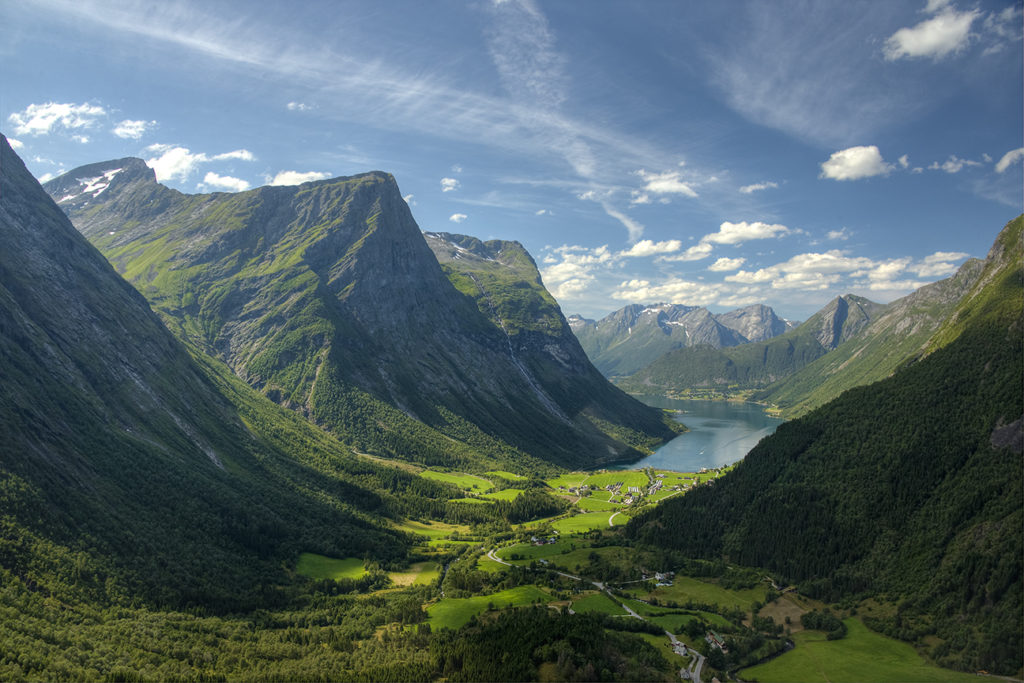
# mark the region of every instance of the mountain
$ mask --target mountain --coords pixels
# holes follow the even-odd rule
[[[626,376],[634,373],[673,349],[701,345],[717,348],[729,347],[770,338],[784,333],[790,325],[776,316],[771,308],[761,305],[753,305],[723,314],[713,315],[706,308],[672,304],[658,304],[647,306],[632,304],[612,313],[599,321],[570,315],[569,322],[573,332],[596,367],[607,376]]]
[[[134,604],[226,610],[273,604],[284,597],[278,588],[291,581],[282,567],[303,549],[346,556],[368,554],[385,561],[404,556],[409,540],[381,525],[381,516],[394,516],[424,497],[418,478],[365,464],[317,429],[252,391],[212,360],[190,353],[165,327],[146,302],[75,229],[0,136],[0,342],[0,555],[5,609],[34,604],[25,594],[50,595],[73,604]]]
[[[628,531],[636,539],[692,557],[705,557],[765,568],[784,580],[798,582],[803,593],[855,607],[869,627],[919,644],[941,665],[1015,675],[1022,669],[1022,574],[1024,507],[1022,464],[1024,409],[1024,273],[1020,217],[1002,231],[972,287],[934,337],[928,354],[882,381],[849,390],[831,402],[782,426],[712,487],[702,487],[633,520]]]
[[[795,417],[827,402],[851,387],[869,384],[891,375],[898,367],[922,355],[929,341],[978,279],[984,265],[980,259],[969,259],[954,276],[925,286],[887,305],[870,323],[832,351],[809,364],[795,373],[754,394],[751,399],[776,405],[786,416]]]
[[[237,375],[277,403],[296,410],[361,450],[428,463],[483,466],[500,463],[521,468],[544,467],[544,461],[577,466],[638,457],[644,447],[674,434],[659,412],[625,400],[606,390],[588,401],[571,393],[574,379],[554,374],[578,372],[541,346],[536,352],[549,355],[543,371],[517,356],[516,329],[505,329],[470,296],[458,290],[440,268],[390,174],[377,172],[286,187],[263,187],[246,192],[186,195],[159,184],[143,161],[129,158],[81,167],[45,185],[77,227],[151,303],[174,333],[230,366]],[[516,317],[505,311],[500,319],[510,323]],[[602,397],[614,397],[610,405],[601,405]]]
[[[670,393],[709,389],[727,391],[758,389],[791,375],[834,349],[863,330],[884,307],[861,297],[846,295],[835,299],[799,326],[779,336],[762,341],[724,348],[718,348],[706,344],[676,349],[661,356],[638,372],[619,382],[619,387],[635,393]]]

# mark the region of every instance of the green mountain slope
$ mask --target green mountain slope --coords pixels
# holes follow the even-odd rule
[[[281,566],[304,549],[344,556],[368,554],[384,561],[403,557],[409,541],[381,524],[381,516],[395,516],[448,490],[387,468],[368,466],[319,430],[253,392],[215,361],[188,352],[163,326],[144,300],[73,227],[13,153],[4,138],[0,143],[0,312],[0,486],[0,565],[7,580],[63,597],[109,604],[130,599],[150,604],[223,610],[274,602],[278,588],[291,582]]]
[[[889,376],[901,365],[922,355],[928,342],[942,323],[950,316],[959,301],[970,289],[979,276],[983,262],[973,258],[965,263],[955,276],[923,287],[910,294],[887,305],[875,319],[857,335],[789,377],[776,382],[767,388],[754,394],[752,399],[777,405],[787,417],[797,416],[825,403],[852,387],[869,384]]]
[[[184,195],[159,184],[141,159],[125,159],[79,168],[46,185],[78,228],[153,305],[177,335],[227,363],[238,376],[276,402],[300,412],[362,450],[424,462],[466,466],[544,467],[540,460],[579,465],[639,455],[639,451],[615,436],[620,427],[656,441],[672,435],[655,410],[635,406],[639,422],[614,417],[612,428],[598,427],[574,404],[563,405],[536,389],[546,383],[522,369],[509,349],[508,334],[451,284],[434,258],[390,175],[371,173],[290,187],[266,187],[234,194]],[[603,412],[616,415],[615,405]]]
[[[804,417],[781,426],[720,482],[667,503],[632,522],[628,532],[636,538],[692,556],[715,558],[766,568],[786,580],[799,582],[804,591],[831,601],[881,596],[900,609],[865,620],[874,628],[920,644],[932,635],[929,653],[942,665],[1014,674],[1022,667],[1022,573],[1024,509],[1021,420],[1024,414],[1021,380],[1024,375],[1024,290],[1019,219],[1002,232],[978,282],[946,330],[942,347],[884,381],[851,390]]]
[[[704,345],[681,348],[665,354],[637,373],[619,382],[620,387],[633,393],[677,393],[695,389],[739,390],[758,389],[792,375],[862,331],[884,307],[854,294],[837,298],[798,327],[781,335],[764,341],[726,348],[716,348]]]

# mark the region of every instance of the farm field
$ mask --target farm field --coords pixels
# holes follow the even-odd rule
[[[329,579],[333,580],[346,579],[354,579],[362,577],[366,572],[362,558],[346,558],[342,559],[332,558],[312,553],[302,553],[299,557],[296,567],[296,572],[301,575],[316,579]]]
[[[603,592],[596,592],[578,599],[573,599],[571,607],[576,613],[589,612],[597,612],[614,616],[623,616],[627,615],[624,609]]]
[[[454,485],[465,491],[473,493],[483,493],[494,488],[493,483],[483,477],[459,472],[443,472],[432,470],[425,470],[419,473],[421,477]]]
[[[673,581],[673,585],[660,587],[650,592],[640,587],[627,589],[627,592],[636,597],[641,597],[647,600],[655,598],[662,603],[670,601],[682,604],[692,600],[697,603],[714,604],[728,609],[737,606],[748,612],[755,601],[764,602],[768,588],[764,586],[742,590],[730,590],[717,584],[689,577],[677,575]]]
[[[523,489],[510,488],[482,494],[482,499],[495,500],[513,501],[520,495],[526,491]]]
[[[389,576],[394,584],[401,587],[413,585],[426,585],[436,580],[440,575],[440,568],[437,562],[429,561],[425,561],[412,564],[408,570],[396,572],[389,572]]]
[[[766,683],[793,681],[844,683],[858,681],[936,683],[983,680],[978,676],[941,668],[928,664],[910,645],[870,631],[857,617],[844,620],[848,630],[846,637],[829,642],[821,631],[806,630],[792,635],[796,648],[766,663],[745,669],[739,672],[741,678]]]
[[[497,470],[485,472],[485,475],[492,477],[497,477],[511,481],[523,481],[527,479],[525,476],[506,471]]]
[[[470,530],[469,526],[465,525],[450,524],[442,522],[435,521],[428,523],[412,520],[404,520],[401,522],[392,522],[391,526],[402,531],[428,537],[430,540],[440,540],[447,539],[452,533],[468,534]]]
[[[534,585],[525,585],[488,595],[475,596],[467,598],[444,598],[427,608],[428,622],[433,630],[445,628],[456,629],[468,623],[472,617],[487,611],[489,605],[499,608],[549,602],[553,600],[552,596]]]
[[[583,533],[595,529],[608,528],[611,514],[607,511],[588,512],[556,520],[551,523],[551,527],[564,534]],[[618,514],[614,521],[615,525],[627,524],[629,518],[622,514]]]

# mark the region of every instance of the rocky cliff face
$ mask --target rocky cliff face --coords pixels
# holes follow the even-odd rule
[[[636,372],[669,351],[680,348],[702,345],[718,349],[771,338],[785,332],[790,326],[776,316],[770,307],[755,305],[716,315],[704,308],[673,304],[658,304],[647,306],[631,304],[597,321],[571,315],[569,322],[572,330],[595,365],[605,376],[626,376]]]
[[[446,458],[442,439],[427,436],[430,454],[408,440],[408,433],[426,427],[481,452],[519,452],[576,466],[636,454],[632,447],[583,418],[569,397],[546,396],[535,388],[544,383],[524,372],[509,351],[510,335],[480,310],[475,300],[454,288],[426,243],[390,175],[377,172],[289,187],[266,187],[235,194],[184,195],[158,184],[142,162],[128,159],[81,167],[46,185],[75,224],[154,305],[175,332],[225,361],[238,375],[273,399],[297,410],[358,445],[402,457]],[[655,440],[671,434],[653,410],[634,410],[641,423],[622,425]]]

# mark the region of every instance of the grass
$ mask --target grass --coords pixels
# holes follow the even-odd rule
[[[401,522],[391,522],[392,527],[406,532],[428,537],[430,540],[440,540],[448,538],[452,533],[457,532],[461,534],[468,534],[470,530],[469,526],[463,525],[450,524],[442,522],[432,522],[428,523],[412,520],[404,520]]]
[[[577,487],[581,485],[588,476],[586,472],[571,472],[546,480],[546,483],[552,488],[556,490],[561,486],[567,489],[571,487]]]
[[[743,679],[760,681],[764,683],[792,681],[843,683],[847,681],[905,682],[910,683],[976,681],[981,680],[975,675],[940,668],[926,662],[910,645],[870,631],[859,619],[849,618],[844,621],[848,630],[847,637],[829,642],[823,632],[808,630],[791,635],[796,648],[766,663],[742,670],[740,674]]]
[[[506,571],[508,568],[502,564],[489,559],[486,555],[483,555],[478,558],[476,565],[477,570],[489,573],[494,574]]]
[[[627,614],[623,608],[603,592],[597,592],[572,601],[572,608],[576,613],[589,612],[597,612],[610,615],[625,615]]]
[[[553,600],[550,595],[534,585],[525,585],[488,595],[465,598],[445,598],[427,608],[428,621],[433,631],[444,628],[457,629],[469,622],[473,617],[484,612],[492,605],[496,608],[504,608],[512,606],[529,605],[537,602],[546,603]]]
[[[551,523],[551,527],[562,533],[583,533],[594,529],[609,528],[609,511],[588,512],[565,518],[556,520]],[[615,519],[616,525],[626,523],[628,518],[623,519],[624,515],[620,515]]]
[[[619,509],[623,505],[612,503],[592,496],[581,498],[576,505],[579,509],[586,511],[611,511]]]
[[[366,572],[362,558],[354,558],[336,559],[312,553],[302,553],[299,557],[295,572],[301,575],[316,579],[329,579],[333,580],[361,578]]]
[[[389,576],[394,584],[402,587],[414,585],[426,585],[431,583],[437,579],[440,575],[440,567],[437,562],[429,561],[423,561],[411,565],[408,571],[400,572],[389,572]]]
[[[508,488],[503,490],[482,494],[482,498],[492,500],[514,501],[520,495],[526,491],[523,489]]]
[[[480,498],[458,498],[456,499],[450,499],[449,502],[458,503],[481,504],[488,504],[492,501]]]
[[[623,494],[631,486],[638,486],[645,491],[649,483],[648,476],[643,471],[629,470],[617,470],[595,473],[587,477],[584,483],[594,488],[603,488],[608,485],[620,482],[623,484]]]
[[[494,485],[488,480],[478,476],[459,472],[442,472],[431,470],[425,470],[418,475],[424,478],[442,482],[454,485],[465,491],[475,493],[483,493],[494,488]]]
[[[525,476],[506,471],[496,470],[485,472],[486,476],[497,477],[511,481],[518,481],[528,479]]]
[[[690,577],[676,575],[672,586],[659,587],[648,593],[644,589],[635,588],[628,590],[631,594],[645,597],[645,599],[655,598],[660,602],[673,601],[681,604],[691,600],[698,603],[712,604],[727,608],[737,607],[749,611],[755,601],[764,601],[767,589],[762,586],[750,589],[738,590],[731,590],[714,583],[703,581]]]

